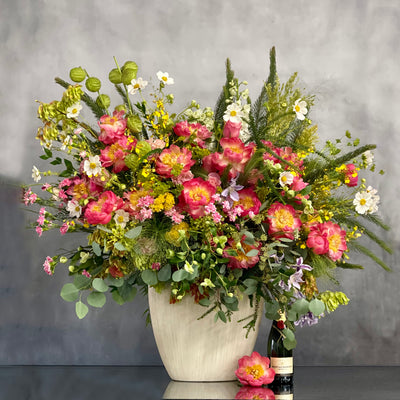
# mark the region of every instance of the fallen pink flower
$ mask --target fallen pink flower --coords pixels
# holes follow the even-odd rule
[[[274,379],[275,375],[275,371],[271,368],[269,368],[270,362],[268,357],[262,357],[259,353],[254,351],[251,356],[245,356],[241,358],[238,362],[239,368],[235,372],[236,376],[243,385],[248,385],[258,387],[271,383]]]

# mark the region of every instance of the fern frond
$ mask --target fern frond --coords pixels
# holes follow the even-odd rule
[[[338,262],[337,265],[337,267],[344,269],[364,269],[364,267],[362,265],[350,263],[344,262]]]
[[[390,230],[390,226],[389,226],[383,222],[379,216],[371,214],[363,214],[359,216],[371,222],[385,230],[388,231]]]
[[[336,263],[327,257],[322,255],[318,255],[312,252],[309,252],[311,260],[310,263],[312,265],[313,269],[313,274],[317,277],[328,276],[330,279],[335,280],[330,273],[335,267],[336,269]]]
[[[391,272],[392,271],[390,267],[386,265],[387,264],[374,254],[371,250],[364,246],[358,243],[352,242],[354,243],[349,243],[349,248],[356,251],[364,254],[371,258],[374,261],[384,269],[389,272]]]
[[[231,68],[231,63],[228,57],[226,61],[226,81],[218,98],[214,111],[215,124],[223,126],[223,117],[225,112],[227,108],[227,101],[230,97],[229,90],[231,86],[230,83],[234,78],[234,72]]]

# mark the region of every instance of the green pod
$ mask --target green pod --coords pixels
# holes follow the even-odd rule
[[[83,68],[79,67],[74,67],[76,68],[72,68],[69,73],[70,79],[74,82],[82,82],[86,77],[86,73]]]
[[[142,122],[139,116],[137,115],[129,115],[127,119],[127,126],[129,130],[133,133],[138,133],[142,131]]]
[[[110,98],[108,95],[104,94],[100,94],[97,98],[96,100],[96,104],[100,107],[107,109],[110,106],[111,102]]]
[[[86,81],[85,84],[86,88],[90,91],[93,92],[97,92],[100,90],[101,86],[101,81],[97,78],[93,77],[89,77]]]
[[[123,70],[122,75],[122,82],[124,85],[128,85],[131,83],[132,79],[136,79],[136,70],[132,68],[127,68]]]
[[[121,84],[122,82],[122,75],[120,70],[116,68],[115,68],[111,70],[108,77],[109,77],[109,80],[114,84]]]

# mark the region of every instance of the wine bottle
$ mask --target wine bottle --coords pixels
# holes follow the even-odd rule
[[[281,319],[273,321],[268,339],[267,349],[267,353],[270,358],[271,366],[275,371],[276,375],[273,384],[274,386],[293,385],[293,357],[292,350],[287,350],[284,346],[283,342],[284,336],[282,331],[285,327],[285,318],[284,314],[281,314]]]
[[[275,400],[292,400],[294,399],[293,390],[293,385],[276,385],[272,384],[268,386],[274,393],[275,396]]]

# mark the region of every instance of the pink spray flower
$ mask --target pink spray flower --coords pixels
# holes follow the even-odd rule
[[[86,209],[84,214],[86,219],[88,223],[94,225],[101,224],[105,225],[110,222],[113,212],[122,207],[123,201],[111,191],[107,191],[102,193],[98,200],[89,202]]]
[[[306,243],[307,247],[311,248],[315,254],[327,254],[329,258],[335,261],[341,258],[343,252],[347,250],[346,235],[346,231],[341,229],[340,226],[330,221],[317,224],[311,227]]]
[[[239,138],[240,132],[242,125],[242,123],[240,122],[236,123],[229,120],[225,123],[223,130],[223,137],[228,138]]]
[[[44,270],[48,275],[52,275],[53,273],[51,266],[51,262],[52,264],[54,261],[51,257],[47,256],[43,265],[44,269]]]
[[[275,371],[271,368],[269,368],[270,362],[268,357],[262,357],[259,353],[254,351],[251,356],[245,356],[241,358],[238,362],[239,367],[235,372],[236,376],[243,385],[248,385],[258,387],[271,383],[274,379],[275,375]]]
[[[206,212],[205,207],[210,204],[213,200],[213,196],[216,192],[216,188],[210,183],[206,181],[199,177],[200,178],[195,178],[183,183],[183,189],[179,197],[179,208],[187,212],[195,219],[204,216]]]
[[[355,165],[353,164],[348,164],[346,165],[345,176],[345,183],[348,187],[352,187],[357,186],[358,182],[358,173]]]
[[[294,239],[294,231],[301,227],[301,220],[297,217],[295,209],[290,205],[284,205],[278,202],[275,202],[269,207],[267,221],[269,223],[269,227],[268,234],[273,235],[276,237],[285,237],[290,239]]]
[[[118,112],[116,111],[113,112],[113,116],[108,115],[104,115],[100,118],[99,125],[101,132],[99,138],[99,140],[106,144],[111,144],[116,142],[123,137],[126,129],[126,119],[123,118],[124,114],[124,110]]]

